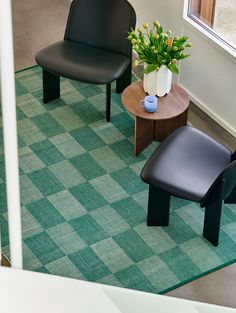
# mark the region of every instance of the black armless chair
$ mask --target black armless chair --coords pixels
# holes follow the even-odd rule
[[[44,104],[60,97],[60,76],[82,82],[94,84],[106,84],[106,119],[110,122],[111,90],[111,82],[116,80],[116,92],[120,93],[126,87],[131,83],[132,50],[131,45],[127,39],[127,32],[136,26],[136,15],[134,9],[127,0],[73,0],[71,4],[64,37],[64,40],[55,43],[39,51],[35,56],[36,62],[43,68],[43,98]]]
[[[149,184],[149,193],[147,223],[148,226],[167,226],[169,222],[170,196],[172,195],[200,203],[200,207],[205,207],[205,215],[203,232],[203,236],[214,245],[218,246],[222,205],[223,201],[226,203],[236,203],[236,152],[232,152],[224,146],[198,130],[192,127],[185,126],[178,129],[169,136],[161,143],[145,165],[141,173],[142,180]]]

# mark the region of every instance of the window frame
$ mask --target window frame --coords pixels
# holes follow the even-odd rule
[[[184,9],[183,16],[184,24],[192,30],[199,35],[206,41],[219,51],[224,53],[225,54],[229,57],[236,63],[236,48],[231,45],[221,37],[208,26],[203,22],[202,24],[197,18],[192,15],[190,16],[189,12],[191,3],[191,0],[184,0]]]

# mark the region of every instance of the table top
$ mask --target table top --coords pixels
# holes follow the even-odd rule
[[[189,99],[188,95],[185,90],[176,84],[172,84],[171,90],[169,94],[163,97],[158,97],[158,107],[157,112],[151,113],[146,112],[141,102],[147,94],[145,92],[143,88],[143,81],[136,81],[130,85],[123,91],[122,96],[122,100],[123,104],[127,111],[138,117],[145,119],[156,120],[161,120],[170,119],[175,117],[181,114],[188,109],[189,103]]]
[[[0,267],[0,282],[1,312],[8,313],[50,313],[54,312],[61,313],[72,313],[76,312],[81,313],[103,313],[107,312],[111,313],[142,313],[146,312],[151,313],[163,312],[168,313],[236,313],[236,310],[224,307],[197,302],[180,299],[127,289],[94,283],[52,275],[8,268]]]

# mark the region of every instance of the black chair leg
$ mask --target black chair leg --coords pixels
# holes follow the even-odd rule
[[[106,118],[107,122],[110,122],[111,116],[111,83],[108,83],[106,86]]]
[[[149,186],[149,193],[148,204],[147,225],[150,226],[167,226],[169,223],[170,203],[170,194],[167,193],[161,190],[150,185]]]
[[[47,71],[43,69],[43,102],[46,103],[56,99],[60,98],[60,77]]]
[[[219,182],[212,192],[208,202],[206,202],[205,209],[205,216],[204,221],[203,236],[210,242],[215,246],[218,246],[219,240],[220,227],[221,217],[223,199],[224,189],[224,182],[225,184],[224,178],[223,180]]]
[[[131,84],[132,70],[132,62],[130,62],[129,66],[127,68],[120,78],[116,80],[116,93],[119,93],[123,92],[124,89]]]

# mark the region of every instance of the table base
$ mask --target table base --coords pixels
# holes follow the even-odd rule
[[[161,141],[164,139],[175,130],[180,127],[187,125],[187,121],[188,109],[181,114],[173,118],[164,120],[150,120],[141,118],[136,116],[135,121],[134,147],[134,155],[136,156],[144,150],[148,146],[154,141]]]

